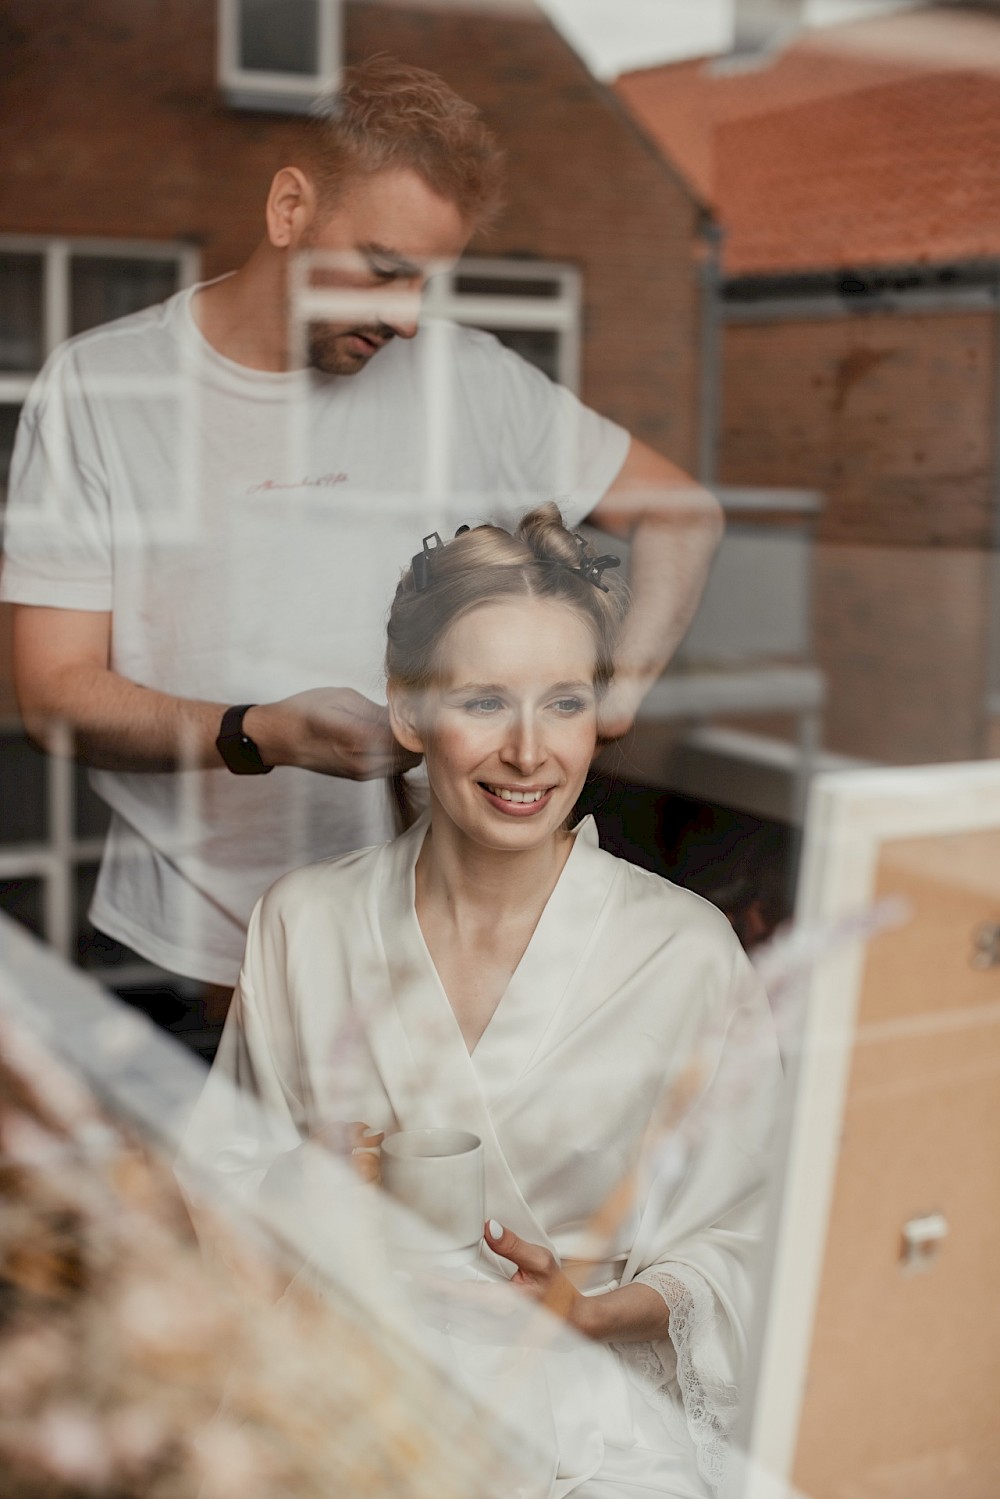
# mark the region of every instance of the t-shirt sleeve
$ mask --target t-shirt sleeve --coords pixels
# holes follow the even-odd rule
[[[105,612],[111,608],[112,582],[108,488],[91,421],[85,386],[66,350],[56,355],[39,377],[24,405],[15,441],[3,535],[3,556],[0,573],[0,599],[9,602]]]
[[[617,478],[627,455],[631,437],[625,429],[585,406],[577,397],[505,347],[501,352],[500,499],[503,513],[498,518],[509,524],[529,507],[550,500],[558,502],[566,524],[573,528],[588,516]]]

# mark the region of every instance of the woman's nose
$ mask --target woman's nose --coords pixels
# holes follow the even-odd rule
[[[544,750],[540,728],[533,714],[521,714],[512,722],[504,753],[504,757],[509,764],[524,774],[529,774],[544,760]]]

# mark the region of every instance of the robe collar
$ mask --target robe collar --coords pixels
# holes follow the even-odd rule
[[[379,1069],[401,1128],[446,1126],[472,1130],[484,1141],[488,1211],[524,1237],[551,1247],[547,1234],[531,1212],[504,1156],[490,1110],[530,1069],[573,996],[574,982],[586,960],[589,936],[595,931],[614,882],[615,861],[600,852],[594,819],[586,817],[574,831],[574,845],[505,993],[471,1057],[424,940],[415,911],[415,867],[429,823],[426,813],[408,833],[383,849],[377,895],[379,928],[387,970],[389,1002],[367,1018],[367,1027]]]

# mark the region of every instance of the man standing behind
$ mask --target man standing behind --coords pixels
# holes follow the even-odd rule
[[[266,235],[240,271],[73,340],[52,356],[25,407],[15,449],[1,596],[15,604],[15,681],[27,728],[37,742],[52,745],[54,725],[65,725],[113,815],[90,916],[96,926],[171,972],[229,988],[236,978],[248,915],[259,894],[287,868],[392,836],[384,777],[404,762],[379,702],[385,614],[401,568],[426,536],[558,498],[570,526],[585,519],[633,544],[634,607],[603,729],[610,736],[624,731],[691,620],[721,529],[717,504],[671,463],[588,409],[485,333],[447,326],[418,330],[416,304],[430,270],[453,263],[498,206],[499,152],[475,110],[432,74],[382,59],[348,72],[336,116],[305,122],[295,161],[276,173],[266,203]],[[293,331],[289,273],[307,251],[325,287],[354,297],[343,322],[312,324],[302,358]]]

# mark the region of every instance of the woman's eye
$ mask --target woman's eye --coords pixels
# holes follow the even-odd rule
[[[471,700],[465,704],[466,709],[472,712],[484,714],[489,714],[497,712],[503,706],[499,698],[483,698],[481,699]]]
[[[568,697],[556,701],[554,705],[557,712],[566,716],[582,712],[586,706],[585,702],[581,699],[577,697]]]

